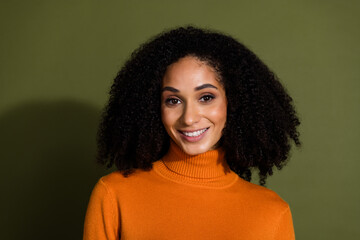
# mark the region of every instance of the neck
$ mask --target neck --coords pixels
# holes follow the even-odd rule
[[[154,165],[157,172],[166,177],[177,182],[184,182],[197,185],[220,187],[226,186],[229,182],[233,182],[236,174],[232,171],[230,169],[224,157],[225,154],[222,148],[220,148],[196,155],[190,155],[186,153],[175,144],[172,140],[167,154],[159,161]]]
[[[164,156],[162,160],[169,170],[184,176],[194,178],[214,178],[222,176],[226,174],[230,170],[224,158],[224,151],[220,148],[196,155],[190,155],[184,152],[178,145],[171,141],[170,147],[168,153]]]

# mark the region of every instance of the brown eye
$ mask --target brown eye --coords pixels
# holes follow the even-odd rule
[[[169,105],[176,105],[180,103],[180,100],[176,98],[169,98],[165,100],[165,103]]]
[[[208,102],[212,101],[215,97],[212,95],[205,95],[201,97],[200,100],[202,102]]]

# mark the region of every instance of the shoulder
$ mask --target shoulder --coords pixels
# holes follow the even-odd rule
[[[136,169],[135,171],[127,176],[125,176],[122,172],[117,170],[111,173],[100,178],[97,184],[103,185],[109,192],[118,192],[126,189],[127,190],[131,189],[136,188],[138,189],[147,184],[153,182],[152,178],[153,178],[151,171],[147,171],[139,169]]]
[[[95,185],[92,191],[92,198],[103,198],[108,196],[110,197],[112,196],[117,185],[122,182],[121,179],[123,177],[121,173],[117,171],[116,171],[100,178]]]
[[[113,172],[100,178],[98,182],[98,184],[100,184],[104,186],[110,190],[116,188],[117,188],[122,185],[126,184],[134,178],[135,174],[136,173],[133,173],[128,176],[124,176],[123,173],[117,170]]]
[[[115,171],[111,173],[102,177],[99,179],[99,183],[104,184],[102,185],[110,186],[118,184],[120,182],[124,181],[124,180],[126,177],[119,171]]]
[[[100,178],[95,185],[92,191],[91,198],[95,201],[100,202],[109,201],[109,203],[114,204],[111,202],[117,202],[118,197],[124,194],[124,189],[128,189],[132,188],[126,185],[130,185],[128,183],[128,178],[130,177],[126,177],[119,171],[115,171],[111,173]]]
[[[247,201],[258,207],[273,211],[280,212],[287,211],[289,208],[289,204],[284,200],[274,191],[265,187],[249,182],[239,178],[237,186],[241,193],[242,197],[246,198]]]

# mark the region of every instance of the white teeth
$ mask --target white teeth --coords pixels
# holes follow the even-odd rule
[[[208,128],[201,130],[193,132],[183,132],[183,134],[187,136],[194,137],[198,136],[205,132],[207,129]]]

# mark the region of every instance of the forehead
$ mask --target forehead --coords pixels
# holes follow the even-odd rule
[[[180,89],[182,88],[195,87],[207,83],[209,83],[215,86],[221,86],[216,72],[213,67],[209,66],[206,62],[200,60],[195,57],[187,56],[172,64],[168,67],[163,79],[163,86],[170,86],[176,87]]]

